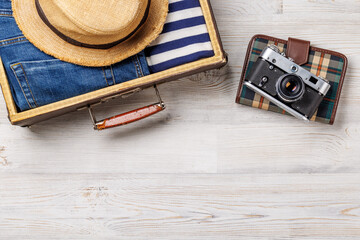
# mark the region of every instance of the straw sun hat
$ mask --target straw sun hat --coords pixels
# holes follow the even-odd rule
[[[13,14],[18,25],[27,39],[42,51],[59,59],[65,61],[80,65],[93,67],[110,65],[118,62],[138,53],[151,43],[161,32],[166,19],[168,8],[168,0],[12,0]]]

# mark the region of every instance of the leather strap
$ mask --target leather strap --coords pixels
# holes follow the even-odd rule
[[[81,47],[96,49],[108,49],[113,47],[127,40],[131,37],[143,26],[147,19],[149,15],[150,7],[151,0],[148,0],[148,4],[144,15],[143,18],[140,23],[135,30],[133,30],[130,34],[123,38],[117,41],[110,43],[106,44],[94,45],[90,44],[82,43],[72,38],[67,36],[61,32],[54,26],[51,24],[41,6],[39,2],[39,0],[35,0],[36,7],[38,14],[44,23],[57,35],[62,39],[67,42],[73,45]]]
[[[309,52],[310,48],[310,43],[311,42],[293,38],[289,38],[288,40],[287,51],[286,55],[291,58],[299,65],[303,65],[307,63],[308,61]]]
[[[151,105],[138,109],[125,113],[106,119],[99,122],[94,125],[95,130],[103,130],[112,128],[129,124],[143,119],[153,115],[160,112],[164,110],[165,108],[162,103],[157,103],[152,105]]]

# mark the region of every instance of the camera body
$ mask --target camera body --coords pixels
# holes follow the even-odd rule
[[[318,76],[316,76],[295,63],[291,58],[287,58],[285,54],[280,52],[279,47],[272,45],[264,49],[260,56],[252,68],[246,79],[244,84],[251,89],[266,98],[273,103],[299,119],[307,120],[311,119],[325,96],[329,90],[331,86],[328,81]]]

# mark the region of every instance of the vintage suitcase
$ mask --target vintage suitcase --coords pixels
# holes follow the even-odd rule
[[[0,58],[0,82],[7,108],[10,122],[14,125],[25,126],[30,126],[36,123],[73,111],[88,109],[94,124],[94,128],[100,130],[122,125],[133,122],[152,115],[165,109],[165,106],[161,99],[158,91],[155,85],[175,80],[197,73],[208,70],[223,67],[227,62],[226,52],[224,52],[216,24],[209,0],[199,0],[209,34],[214,53],[214,56],[206,58],[182,65],[130,81],[115,85],[102,89],[82,95],[50,104],[22,112],[18,112],[17,108],[13,99],[10,88],[3,65]],[[151,87],[155,87],[155,92],[159,98],[159,102],[139,109],[122,114],[97,122],[92,111],[92,106],[108,101],[110,99],[139,92],[144,89]]]

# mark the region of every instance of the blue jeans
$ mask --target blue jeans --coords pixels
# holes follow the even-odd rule
[[[41,106],[83,94],[144,76],[150,74],[144,52],[142,52],[119,63],[110,66],[94,68],[92,67],[85,67],[61,61],[46,54],[39,50],[25,38],[16,23],[12,15],[11,4],[11,0],[0,0],[0,56],[3,62],[14,100],[20,111],[23,111]]]

